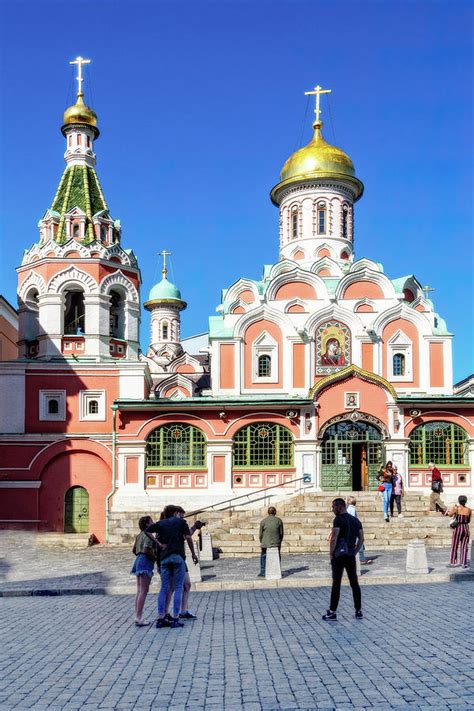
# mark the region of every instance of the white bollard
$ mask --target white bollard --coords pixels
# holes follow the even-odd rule
[[[210,532],[201,529],[201,534],[202,548],[200,552],[200,560],[205,561],[212,561],[213,557],[212,538]]]
[[[413,539],[408,542],[407,551],[406,570],[407,574],[420,575],[428,574],[428,567],[426,549],[425,543],[421,540],[417,539]]]
[[[191,583],[201,582],[202,580],[200,565],[199,560],[199,552],[197,548],[196,542],[194,542],[194,546],[196,554],[198,557],[198,563],[194,564],[191,553],[188,546],[185,542],[186,561]]]
[[[266,555],[265,579],[269,580],[278,580],[282,578],[281,570],[280,555],[279,549],[276,547],[271,548],[267,548]]]

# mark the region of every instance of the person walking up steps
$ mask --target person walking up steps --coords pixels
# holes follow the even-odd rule
[[[397,465],[393,465],[392,490],[390,501],[390,515],[393,519],[394,511],[394,504],[396,503],[398,515],[399,518],[403,518],[402,507],[402,498],[404,494],[403,480],[401,475],[398,471]]]
[[[392,483],[393,473],[392,462],[388,461],[385,466],[385,467],[379,474],[377,478],[380,482],[379,489],[382,493],[384,518],[386,522],[389,522],[389,505],[392,493]]]
[[[362,619],[363,615],[361,607],[361,590],[358,582],[355,558],[364,542],[364,535],[362,525],[358,519],[347,513],[345,501],[341,498],[335,498],[332,503],[332,510],[335,516],[331,533],[329,554],[332,570],[332,585],[330,603],[330,607],[322,618],[326,621],[337,621],[337,609],[339,601],[342,576],[345,569],[347,572],[353,595],[356,619]]]

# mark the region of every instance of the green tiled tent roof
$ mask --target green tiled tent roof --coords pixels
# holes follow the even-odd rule
[[[64,172],[50,210],[60,213],[60,221],[55,240],[61,242],[66,239],[65,228],[65,215],[76,206],[86,214],[86,233],[85,242],[92,242],[95,238],[92,219],[97,212],[108,209],[95,169],[82,165],[74,165],[66,168]]]

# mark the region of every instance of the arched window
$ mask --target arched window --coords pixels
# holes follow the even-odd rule
[[[259,356],[258,361],[258,377],[271,377],[271,356],[266,354]]]
[[[168,340],[169,334],[169,329],[168,322],[164,321],[162,324],[162,340]]]
[[[48,399],[48,414],[59,414],[59,401],[56,399]]]
[[[400,353],[395,353],[393,356],[393,376],[405,376],[405,355]]]
[[[115,290],[111,290],[110,295],[110,335],[115,338],[124,339],[125,325],[124,304],[124,300],[121,294]]]
[[[347,204],[342,205],[342,238],[347,239],[348,237],[348,214],[349,208]]]
[[[293,463],[293,436],[289,430],[277,424],[263,422],[246,426],[236,433],[233,443],[233,466],[245,468],[250,467],[263,467],[268,468],[291,467]]]
[[[317,234],[326,234],[326,207],[324,203],[319,203],[317,209]]]
[[[182,424],[172,424],[160,427],[152,431],[147,440],[146,455],[146,467],[161,468],[206,467],[206,439],[202,431],[190,425]]]
[[[99,412],[99,404],[97,400],[90,399],[88,403],[88,414],[98,414]]]
[[[84,293],[81,291],[71,290],[66,292],[65,299],[64,332],[65,335],[81,335],[85,333],[85,312]]]
[[[431,461],[437,465],[469,465],[469,445],[467,433],[458,425],[444,421],[434,421],[415,427],[410,436],[410,464],[427,466]]]
[[[298,237],[298,209],[294,207],[291,213],[291,238],[293,239],[297,239]]]

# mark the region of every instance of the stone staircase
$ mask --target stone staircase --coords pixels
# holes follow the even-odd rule
[[[50,547],[54,548],[58,547],[62,547],[70,549],[80,549],[88,547],[89,533],[78,534],[73,533],[47,532],[43,532],[36,536],[36,544],[43,547]]]
[[[417,538],[423,540],[427,546],[437,547],[448,546],[451,542],[451,532],[448,519],[437,513],[429,511],[429,498],[420,494],[408,492],[403,499],[403,517],[396,516],[387,523],[383,519],[381,496],[375,492],[353,492],[357,502],[357,511],[364,528],[366,548],[369,554],[371,550],[405,549],[409,540]],[[285,536],[282,548],[282,553],[316,553],[328,551],[327,537],[333,521],[330,502],[339,495],[346,500],[350,492],[327,492],[323,493],[304,493],[277,505],[277,514],[284,520]],[[221,556],[230,557],[257,555],[260,551],[258,536],[260,520],[266,515],[266,507],[229,511],[204,511],[196,517],[208,522],[208,529],[212,536],[213,546],[221,551]],[[194,519],[188,518],[190,525]]]

